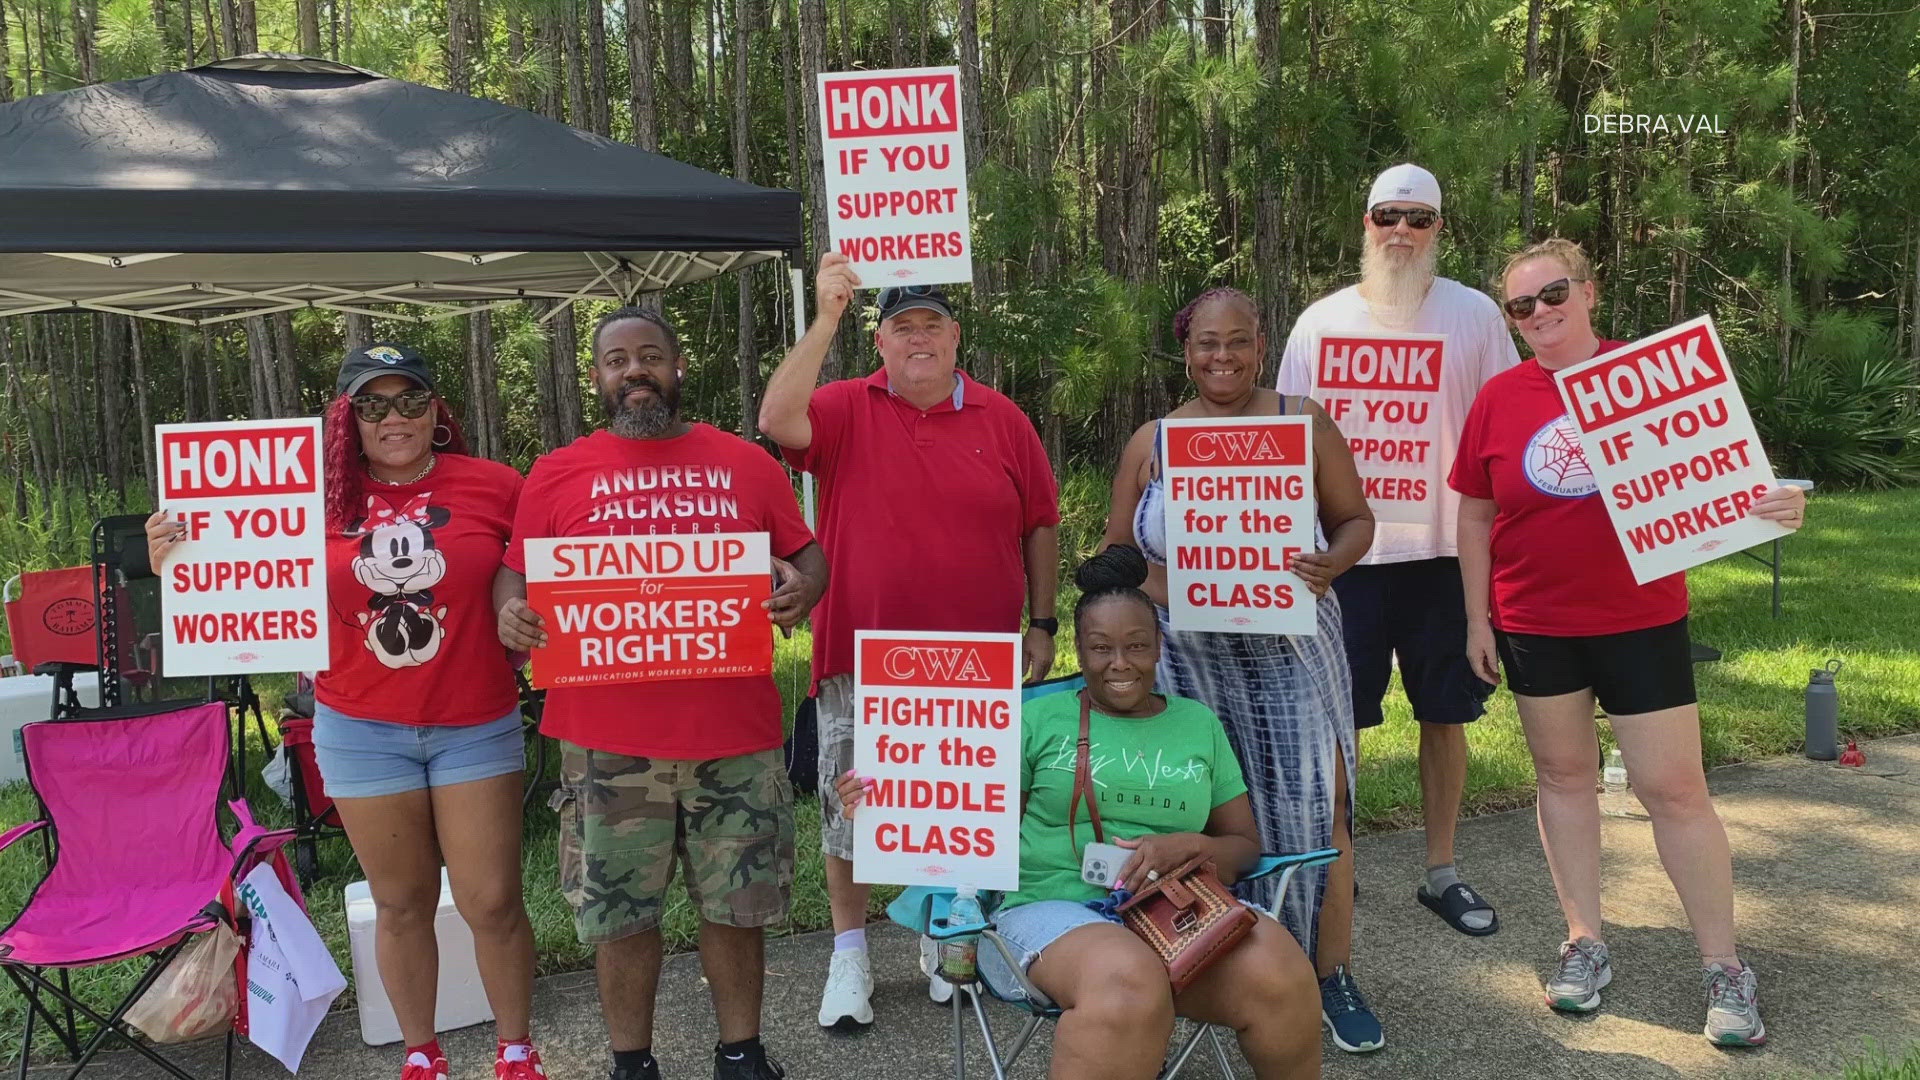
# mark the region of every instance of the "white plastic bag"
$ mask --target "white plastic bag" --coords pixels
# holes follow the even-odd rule
[[[263,863],[250,872],[237,891],[254,919],[248,957],[248,1038],[295,1073],[310,1039],[335,999],[346,987],[346,980],[303,910],[285,891],[270,865]]]
[[[289,754],[286,746],[283,744],[276,748],[261,771],[262,778],[267,787],[279,797],[283,804],[292,805],[292,786],[290,770]]]
[[[223,923],[213,930],[197,935],[168,965],[154,983],[124,1015],[128,1023],[157,1043],[178,1043],[220,1033],[234,1020],[239,998],[234,965],[242,945],[237,934]]]

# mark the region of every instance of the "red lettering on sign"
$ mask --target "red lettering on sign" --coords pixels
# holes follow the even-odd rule
[[[1222,425],[1215,427],[1172,427],[1168,429],[1167,467],[1175,468],[1245,466],[1301,466],[1305,464],[1307,429],[1302,423],[1270,426]]]
[[[304,494],[316,491],[318,483],[317,450],[311,427],[250,427],[246,430],[163,432],[161,438],[161,502],[190,498]]]
[[[1324,389],[1437,391],[1443,359],[1441,341],[1330,335],[1321,338],[1316,365],[1318,387]]]
[[[960,114],[958,89],[955,78],[948,74],[899,77],[831,79],[822,86],[829,138],[844,138],[957,132]]]
[[[1592,432],[1729,381],[1726,359],[1720,355],[1706,325],[1701,324],[1672,335],[1661,336],[1563,380],[1574,420],[1583,432]]]
[[[1020,668],[1018,650],[1013,642],[948,642],[898,638],[869,638],[861,641],[860,674],[863,685],[966,688],[977,689],[1010,688],[1016,685]]]

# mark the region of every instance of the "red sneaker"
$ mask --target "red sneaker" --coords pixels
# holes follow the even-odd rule
[[[443,1056],[429,1061],[424,1053],[414,1053],[409,1055],[403,1066],[400,1080],[449,1080],[449,1063]]]
[[[530,1043],[514,1043],[501,1047],[495,1066],[495,1080],[544,1080],[546,1074],[537,1051]]]

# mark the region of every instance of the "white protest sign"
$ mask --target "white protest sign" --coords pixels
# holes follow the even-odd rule
[[[1160,427],[1160,454],[1166,498],[1167,588],[1173,630],[1308,635],[1317,633],[1317,610],[1310,588],[1290,570],[1292,556],[1316,549],[1311,417],[1297,416],[1164,420]]]
[[[160,507],[187,526],[186,537],[161,567],[163,671],[168,677],[321,670],[329,667],[328,610],[325,583],[325,543],[319,419],[299,419],[163,425],[155,427]]]
[[[1557,387],[1637,582],[1643,584],[1788,533],[1783,526],[1747,515],[1750,505],[1777,484],[1733,375],[1731,364],[1709,317],[1700,317],[1556,373]]]
[[[1430,523],[1443,479],[1439,394],[1442,368],[1449,360],[1446,335],[1373,332],[1330,332],[1317,335],[1312,352],[1312,393],[1349,442],[1370,508],[1379,522]]]
[[[876,289],[894,285],[960,283],[971,282],[971,245],[959,67],[942,67],[863,72],[821,73],[818,78],[828,231],[831,249],[847,256],[865,287]]]
[[[1020,718],[1021,639],[1019,635],[856,631],[854,769],[874,784],[854,819],[854,880],[859,883],[961,886],[1010,891],[1019,887],[1020,766],[1022,749]]]

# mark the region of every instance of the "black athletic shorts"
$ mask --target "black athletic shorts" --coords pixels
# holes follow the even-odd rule
[[[1382,705],[1396,655],[1405,693],[1416,720],[1440,724],[1464,724],[1480,718],[1493,687],[1476,677],[1466,657],[1466,625],[1463,587],[1457,558],[1444,557],[1391,564],[1355,565],[1333,581],[1341,606],[1345,648],[1352,675],[1352,699],[1356,729],[1376,726],[1383,721]]]
[[[1630,716],[1688,705],[1697,702],[1687,617],[1648,629],[1593,636],[1563,637],[1494,631],[1507,685],[1515,695],[1549,697],[1590,689],[1609,716]]]

